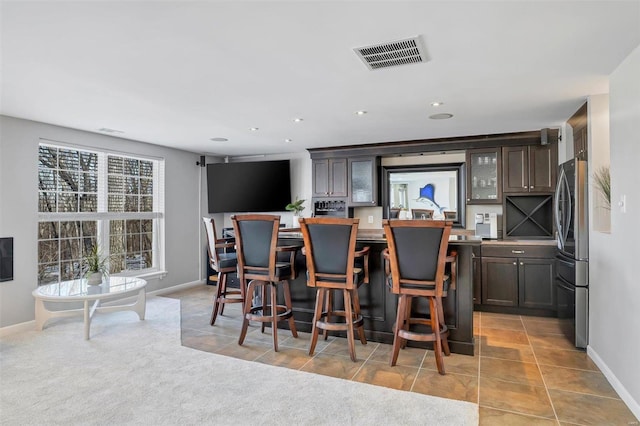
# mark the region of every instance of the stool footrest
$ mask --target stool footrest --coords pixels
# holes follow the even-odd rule
[[[330,322],[327,321],[327,317],[329,316],[329,312],[322,312],[321,317],[317,322],[316,320],[316,326],[324,330],[347,330],[349,326],[346,322],[342,323]],[[363,315],[359,315],[353,319],[353,327],[359,327],[363,325]],[[346,318],[346,313],[343,311],[331,311],[330,316],[340,316]]]
[[[250,309],[249,313],[245,314],[245,318],[251,321],[264,322],[272,323],[274,317],[270,314],[268,315],[264,315],[265,310],[271,313],[271,305],[265,306],[255,306]],[[277,321],[287,320],[293,316],[292,310],[283,305],[276,305],[277,316]],[[255,314],[259,311],[263,311],[263,315]]]
[[[398,331],[398,336],[405,339],[416,341],[435,341],[436,337],[431,328],[431,321],[423,318],[409,318],[408,321],[409,324],[420,324],[424,325],[429,326],[429,331],[425,332],[410,331],[402,329]],[[440,324],[440,332],[441,338],[448,337],[449,333],[448,327],[444,324]]]

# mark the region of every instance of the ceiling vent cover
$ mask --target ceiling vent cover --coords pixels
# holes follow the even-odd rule
[[[353,49],[358,56],[370,70],[374,70],[384,68],[410,64],[427,62],[427,55],[419,36],[411,38]]]

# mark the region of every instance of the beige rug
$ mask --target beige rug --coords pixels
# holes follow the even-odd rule
[[[180,327],[179,300],[152,296],[148,301],[146,321],[139,321],[134,312],[97,314],[92,324],[90,341],[83,340],[82,318],[54,320],[41,332],[33,331],[2,337],[0,341],[0,425],[53,425],[143,424],[147,425],[258,424],[271,425],[287,423],[310,425],[474,425],[478,424],[478,406],[474,404],[401,391],[240,360],[180,346]]]

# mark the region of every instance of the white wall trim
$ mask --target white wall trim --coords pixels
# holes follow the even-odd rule
[[[587,348],[587,353],[589,356],[602,372],[614,389],[636,417],[640,419],[640,404],[636,401],[635,401],[631,395],[607,365],[592,347],[589,344]]]
[[[35,320],[25,322],[16,324],[3,327],[0,327],[0,337],[4,337],[9,335],[23,332],[32,331],[35,329]]]
[[[148,299],[150,297],[160,296],[171,293],[176,291],[183,290],[205,284],[204,279],[181,284],[170,287],[152,291],[146,293]],[[31,320],[24,322],[4,327],[0,327],[0,338],[10,335],[23,332],[33,331],[35,328],[35,320]],[[133,303],[138,295],[114,300],[104,304],[104,305]],[[82,311],[78,311],[78,316],[82,317]]]

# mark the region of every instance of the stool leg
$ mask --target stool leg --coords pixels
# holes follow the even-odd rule
[[[361,316],[361,312],[359,299],[358,288],[352,290],[353,303],[354,309],[354,314],[355,320]],[[358,327],[358,331],[362,345],[366,345],[367,343],[364,332],[364,323]]]
[[[272,329],[272,335],[273,339],[274,351],[277,352],[278,350],[277,325],[278,320],[277,299],[277,286],[272,283],[266,284],[270,287],[271,305]]]
[[[223,298],[226,297],[227,287],[227,273],[220,273],[218,277],[219,282],[222,281],[222,290],[221,295]],[[219,314],[222,315],[224,314],[224,310],[226,303],[221,303],[220,310]]]
[[[286,309],[292,311],[292,302],[290,292],[290,288],[289,283],[286,279],[283,283],[284,283],[284,288],[285,306],[288,308]],[[292,314],[288,320],[290,329],[294,338],[298,338],[298,335],[294,319]]]
[[[222,295],[222,292],[221,273],[219,273],[218,276],[217,286],[216,291],[216,295],[214,296],[213,303],[212,316],[211,314],[210,325],[212,325],[213,326],[216,320],[218,314],[218,310],[220,305],[219,301]]]
[[[444,312],[442,302],[442,298],[436,298],[437,303],[438,307],[439,321],[439,325],[444,325],[445,323],[444,316]],[[442,341],[443,349],[445,356],[450,356],[450,349],[448,343],[448,338],[446,334],[442,334]]]
[[[345,312],[345,318],[347,325],[347,336],[350,356],[352,361],[356,362],[355,344],[354,339],[353,319],[352,304],[351,295],[351,291],[344,289],[343,292]]]
[[[318,335],[318,328],[317,324],[320,320],[322,316],[322,308],[326,289],[322,288],[318,288],[316,294],[316,303],[313,320],[312,327],[312,335],[309,352],[309,355],[313,355],[317,343]]]
[[[438,308],[437,303],[434,297],[429,297],[430,310],[431,324],[432,330],[435,335],[434,348],[434,352],[436,360],[436,363],[439,374],[444,375],[445,371],[443,356],[442,351],[442,343],[439,324],[439,319]]]
[[[250,313],[252,305],[252,299],[249,297],[245,299],[243,311],[243,320],[240,337],[239,338],[238,344],[242,345],[246,336],[247,331],[249,323],[249,320],[247,316]],[[248,293],[253,294],[254,289],[255,291],[256,284],[259,281],[251,280],[248,286]]]
[[[397,361],[401,344],[403,339],[399,335],[400,330],[403,328],[403,323],[405,319],[406,315],[405,309],[406,305],[406,301],[407,297],[404,295],[399,295],[397,314],[396,322],[394,326],[394,338],[393,342],[392,355],[390,361],[390,366],[395,366]]]
[[[330,322],[333,306],[333,289],[327,289],[326,292],[326,297],[325,310],[326,314],[325,319],[326,322]],[[328,330],[324,328],[323,333],[324,340],[328,340]]]
[[[408,331],[409,331],[410,325],[411,316],[413,299],[412,296],[406,295],[405,298],[405,311],[406,313],[404,322],[402,328]],[[403,339],[402,341],[401,348],[405,349],[407,345],[407,339]]]
[[[267,315],[267,288],[268,282],[264,282],[262,286],[262,293],[261,299],[262,311],[262,315],[265,316]],[[264,333],[266,324],[265,322],[261,322],[261,333]]]

